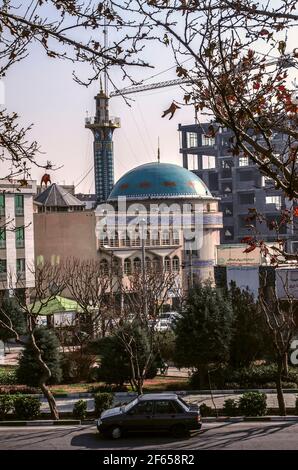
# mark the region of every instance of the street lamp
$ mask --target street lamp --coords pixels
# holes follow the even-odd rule
[[[145,316],[147,319],[148,315],[147,292],[146,285],[146,278],[145,249],[145,232],[144,230],[147,224],[147,222],[145,218],[141,218],[139,222],[139,226],[141,227],[141,251],[142,257],[141,255],[142,261],[142,276],[143,280],[144,298]]]

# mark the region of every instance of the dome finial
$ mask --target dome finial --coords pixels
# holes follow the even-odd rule
[[[160,162],[160,140],[158,135],[158,145],[157,156],[157,160],[159,164]]]

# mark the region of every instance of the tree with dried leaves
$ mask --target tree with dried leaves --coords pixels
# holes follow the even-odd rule
[[[278,401],[280,415],[286,416],[286,409],[282,386],[282,378],[288,376],[288,357],[291,347],[291,343],[295,334],[297,333],[298,323],[297,324],[298,316],[297,301],[291,293],[288,281],[288,276],[280,278],[283,286],[284,298],[280,299],[274,287],[268,287],[267,279],[262,279],[262,286],[259,292],[259,307],[261,312],[264,316],[267,324],[269,334],[276,354],[277,370],[276,384]],[[280,276],[277,271],[276,276]]]
[[[40,316],[44,308],[62,292],[64,288],[64,282],[60,268],[49,264],[30,269],[34,276],[35,287],[27,289],[22,279],[17,279],[16,285],[11,278],[11,287],[14,287],[14,300],[16,307],[24,314],[26,325],[26,333],[31,346],[31,350],[40,369],[39,386],[48,402],[51,413],[52,419],[59,419],[59,414],[54,397],[47,385],[51,375],[51,371],[44,360],[42,352],[37,343],[36,338],[36,333]],[[8,332],[11,338],[14,338],[17,343],[25,346],[26,342],[21,336],[13,321],[6,303],[2,299],[0,305],[0,329]]]
[[[124,21],[113,9],[109,2],[105,2],[73,0],[33,0],[27,1],[3,0],[0,12],[0,36],[1,40],[0,61],[0,79],[4,78],[8,70],[27,58],[31,53],[33,44],[37,44],[49,58],[69,61],[75,64],[82,63],[86,66],[88,79],[84,80],[74,73],[74,79],[79,83],[87,86],[99,78],[100,74],[104,71],[108,73],[111,66],[116,67],[122,70],[124,77],[130,77],[129,69],[136,66],[143,67],[149,66],[139,55],[141,48],[139,44],[139,32],[143,27],[142,34],[146,34],[145,20],[142,24],[134,24],[129,20]],[[0,161],[9,161],[10,173],[5,177],[18,178],[26,181],[29,176],[32,165],[36,165],[47,170],[56,168],[50,162],[40,163],[40,149],[37,142],[29,142],[27,136],[32,126],[22,127],[18,121],[19,115],[15,112],[10,114],[4,109],[0,109],[0,145],[2,149],[0,156]],[[104,26],[108,26],[110,30],[117,32],[125,25],[125,35],[109,44],[105,40]]]
[[[160,336],[156,335],[156,324],[160,313],[164,305],[169,302],[171,296],[175,291],[175,296],[179,297],[179,290],[177,286],[177,274],[170,271],[166,271],[161,268],[155,269],[148,267],[143,273],[136,271],[124,280],[122,275],[119,284],[121,299],[120,303],[116,301],[115,308],[111,323],[111,333],[115,335],[120,341],[128,357],[131,371],[131,382],[135,390],[141,395],[143,391],[143,384],[148,372],[158,356]],[[146,343],[142,342],[142,337],[146,337]],[[132,335],[132,330],[136,333]]]

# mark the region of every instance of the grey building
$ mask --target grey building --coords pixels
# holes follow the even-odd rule
[[[247,157],[242,155],[234,156],[230,153],[230,140],[233,135],[232,131],[226,128],[220,128],[215,137],[206,137],[207,129],[210,123],[205,124],[179,125],[178,129],[180,134],[180,150],[183,160],[183,166],[198,175],[206,184],[213,195],[221,198],[220,209],[223,213],[223,228],[221,232],[221,243],[238,243],[245,236],[251,234],[251,230],[247,227],[248,223],[253,223],[262,238],[268,241],[273,241],[276,237],[276,232],[270,229],[270,222],[280,219],[280,210],[288,207],[289,203],[281,191],[274,188],[272,181],[262,175],[255,164]],[[282,226],[280,236],[289,240],[288,249],[297,249],[297,244],[298,237],[293,234],[293,226]],[[268,223],[256,221],[248,222],[247,218],[249,208],[254,208],[265,216]],[[285,145],[286,135],[275,133],[273,137],[276,148],[276,152]]]

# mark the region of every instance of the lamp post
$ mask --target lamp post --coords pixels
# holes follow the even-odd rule
[[[147,292],[146,283],[146,268],[145,247],[145,234],[144,229],[147,224],[146,218],[142,218],[139,222],[139,224],[141,228],[141,249],[142,269],[142,275],[144,294],[144,302],[145,316],[147,319],[148,315]]]

